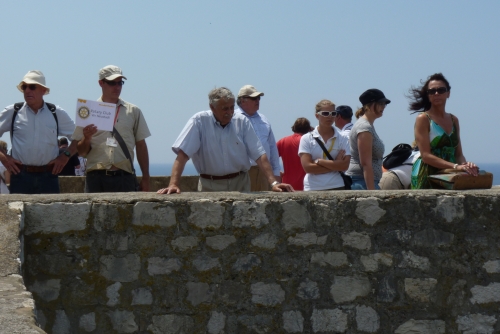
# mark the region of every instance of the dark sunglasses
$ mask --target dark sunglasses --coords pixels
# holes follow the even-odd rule
[[[249,99],[253,101],[260,101],[260,96],[253,97],[247,96],[244,98]]]
[[[445,87],[438,87],[440,88],[436,88],[428,89],[427,92],[428,95],[435,95],[436,93],[436,92],[440,95],[445,93],[449,90]]]
[[[122,86],[126,83],[122,80],[123,81],[114,81],[102,80],[106,83],[111,86],[117,86],[115,85]]]
[[[316,114],[321,115],[321,116],[326,117],[330,116],[334,117],[338,114],[337,113],[336,111],[317,111]]]
[[[35,84],[23,84],[21,87],[21,88],[24,92],[28,87],[31,91],[35,91],[37,89],[37,85]]]

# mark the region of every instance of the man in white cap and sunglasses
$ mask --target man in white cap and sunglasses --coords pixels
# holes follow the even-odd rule
[[[278,182],[281,182],[279,158],[279,153],[277,147],[275,138],[270,124],[267,118],[262,114],[258,112],[260,105],[260,100],[264,93],[258,91],[253,85],[244,85],[239,91],[237,100],[237,104],[239,108],[235,110],[235,113],[243,115],[249,119],[265,151],[272,168],[274,176]],[[269,191],[270,187],[266,175],[259,167],[255,161],[251,160],[251,166],[249,173],[251,184],[251,191]]]
[[[149,191],[150,183],[148,150],[145,139],[151,135],[142,112],[138,107],[121,99],[121,91],[126,79],[119,67],[110,64],[100,70],[98,83],[102,91],[102,96],[97,100],[117,105],[114,127],[113,131],[105,131],[99,130],[93,125],[76,128],[73,138],[78,141],[78,152],[80,156],[87,158],[85,189],[86,193],[105,192],[128,192],[140,190]],[[137,184],[134,166],[134,146],[136,151],[137,159],[142,172],[142,179],[140,185]]]
[[[12,173],[10,193],[35,194],[59,193],[59,186],[58,175],[69,160],[72,155],[76,153],[76,140],[67,149],[59,153],[58,136],[71,136],[75,128],[75,124],[65,111],[59,107],[44,101],[44,96],[50,93],[50,89],[46,84],[45,77],[41,71],[34,70],[28,72],[17,86],[18,90],[23,93],[25,101],[8,106],[0,113],[0,137],[6,132],[10,132],[12,146],[11,157],[0,152],[0,162]]]

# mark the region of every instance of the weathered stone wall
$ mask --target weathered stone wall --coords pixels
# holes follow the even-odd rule
[[[188,193],[170,197],[147,194],[80,195],[22,198],[24,260],[23,273],[25,284],[35,299],[38,323],[49,333],[427,333],[500,333],[500,189],[486,191],[336,192],[284,194]]]

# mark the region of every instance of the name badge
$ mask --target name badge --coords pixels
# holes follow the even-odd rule
[[[107,138],[106,143],[107,146],[113,147],[117,147],[118,145],[118,144],[115,138],[111,137],[112,138]]]

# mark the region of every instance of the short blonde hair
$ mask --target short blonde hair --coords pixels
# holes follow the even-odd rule
[[[7,143],[4,141],[0,140],[0,151],[7,152]]]
[[[323,99],[316,104],[315,108],[316,112],[320,111],[323,107],[326,107],[333,106],[334,110],[336,106],[335,105],[332,101],[325,99]]]

